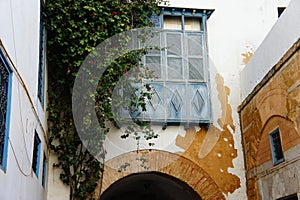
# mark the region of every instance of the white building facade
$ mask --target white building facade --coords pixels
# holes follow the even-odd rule
[[[0,76],[1,90],[1,109],[0,113],[1,117],[1,141],[0,190],[0,199],[6,200],[13,199],[34,199],[38,200],[42,199],[46,199],[47,187],[47,165],[48,155],[47,142],[48,140],[46,118],[46,77],[45,36],[45,31],[41,22],[42,20],[41,10],[43,5],[42,1],[33,1],[29,2],[4,0],[0,2],[0,62],[1,72]]]

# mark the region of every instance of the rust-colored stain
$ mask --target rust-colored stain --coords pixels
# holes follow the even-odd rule
[[[246,52],[241,54],[243,59],[243,64],[245,64],[246,65],[249,61],[253,55],[254,53],[253,49],[251,47],[247,46],[247,51]]]
[[[218,74],[216,77],[217,89],[219,94],[218,97],[221,103],[222,115],[218,122],[220,129],[213,125],[208,130],[202,129],[197,131],[193,128],[188,129],[184,137],[178,135],[176,141],[176,145],[186,150],[181,155],[191,160],[204,169],[215,182],[224,194],[232,193],[241,186],[239,177],[229,172],[228,173],[228,168],[233,168],[233,159],[237,157],[237,151],[234,146],[234,140],[233,135],[235,131],[235,127],[233,123],[232,110],[228,102],[228,97],[230,94],[230,89],[224,85],[224,79]],[[192,144],[188,146],[185,144]]]
[[[296,89],[295,89],[289,93],[288,106],[289,111],[288,116],[295,124],[295,127],[296,129],[299,133],[300,135],[300,111],[299,113],[300,107],[300,84],[299,84]],[[299,74],[298,80],[300,80],[300,76]]]

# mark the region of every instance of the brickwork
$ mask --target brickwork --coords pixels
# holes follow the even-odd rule
[[[293,122],[286,119],[278,116],[273,116],[268,122],[262,131],[260,144],[258,149],[257,156],[257,166],[262,164],[272,159],[269,135],[274,129],[279,128],[281,134],[282,144],[283,151],[286,151],[300,143],[300,138],[298,132],[296,131],[294,126],[295,126]]]
[[[280,129],[283,151],[285,152],[294,147],[300,143],[300,134],[299,130],[300,126],[300,122],[299,118],[300,114],[300,86],[299,82],[300,78],[300,52],[299,48],[300,44],[300,39],[286,54],[274,68],[268,73],[264,79],[247,98],[240,108],[241,128],[242,130],[243,144],[246,162],[247,194],[249,199],[259,199],[259,195],[256,175],[249,172],[252,171],[257,167],[268,161],[272,160],[270,145],[269,134],[278,127]]]
[[[117,157],[106,163],[104,176],[103,179],[102,191],[105,191],[111,184],[124,177],[130,174],[135,173],[150,171],[154,171],[164,173],[172,176],[181,180],[185,182],[192,188],[200,195],[202,199],[209,200],[221,200],[226,199],[220,189],[214,181],[203,169],[193,162],[179,155],[163,151],[146,150],[138,153],[136,151],[127,153],[124,155]],[[123,168],[120,166],[126,166],[127,166]],[[128,163],[129,165],[124,164]]]

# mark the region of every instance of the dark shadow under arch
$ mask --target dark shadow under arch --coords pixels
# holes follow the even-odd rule
[[[146,172],[142,173],[135,173],[122,178],[111,185],[101,196],[100,200],[202,200],[200,196],[186,183],[176,178],[166,174],[158,172]]]

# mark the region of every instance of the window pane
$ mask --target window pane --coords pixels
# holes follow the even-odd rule
[[[148,52],[146,53],[151,54],[160,54],[161,42],[160,33],[156,32],[152,33],[150,33],[152,34],[148,36],[146,41],[145,42],[145,47],[149,48],[148,49]]]
[[[271,133],[270,136],[270,141],[272,152],[273,161],[274,165],[278,164],[283,161],[284,161],[284,157],[282,149],[280,134],[280,133],[279,129],[277,129]]]
[[[283,158],[283,153],[282,151],[280,137],[279,132],[275,134],[274,133],[273,138],[274,150],[276,159],[279,160]]]
[[[190,34],[186,37],[188,37],[188,55],[191,56],[202,56],[203,54],[203,48],[202,39],[202,35],[195,35]]]
[[[47,170],[46,171],[47,164],[46,166],[47,162],[46,164],[46,157],[44,153],[43,160],[43,168],[42,181],[42,185],[45,189],[46,180],[46,176]]]
[[[185,23],[185,30],[188,31],[201,31],[200,20],[202,18],[195,18],[187,17],[184,19]]]
[[[182,30],[182,24],[181,17],[179,16],[164,16],[164,29],[180,30]]]
[[[182,45],[181,34],[179,33],[167,33],[167,49],[168,55],[181,55],[182,53]]]
[[[189,79],[199,80],[200,81],[204,81],[204,75],[203,64],[203,60],[201,59],[197,59],[189,58],[188,64],[189,68]]]
[[[154,71],[154,76],[155,74],[156,78],[161,78],[161,70],[163,69],[161,65],[160,58],[160,56],[146,56],[146,66],[150,67],[149,68],[149,69]]]
[[[40,148],[41,142],[37,133],[38,132],[35,132],[34,141],[33,153],[32,164],[32,168],[35,174],[38,176],[39,174],[38,175],[39,169],[39,160]]]
[[[168,64],[167,68],[168,72],[167,71],[168,76],[168,80],[173,79],[183,79],[183,74],[182,63],[182,59],[180,58],[170,58],[169,56],[168,60]]]

